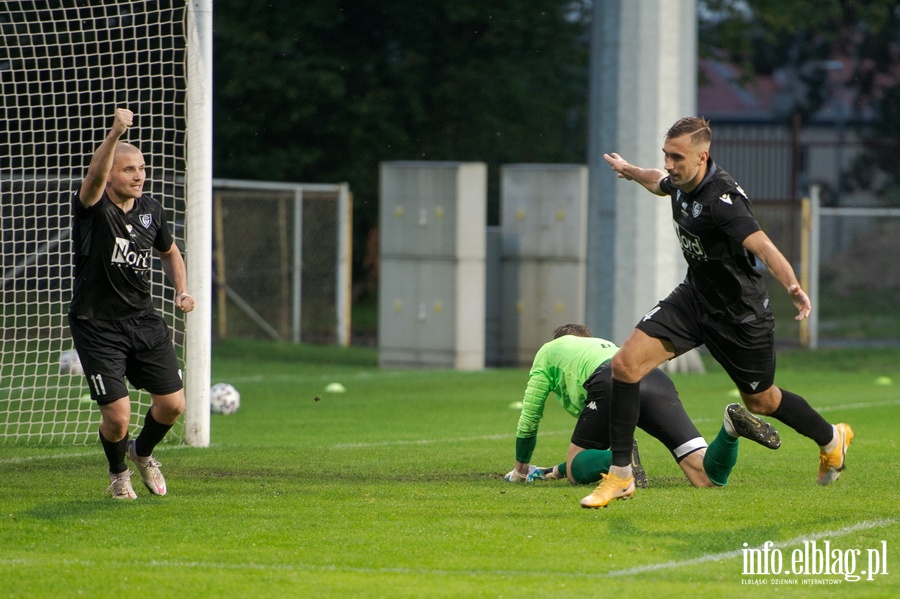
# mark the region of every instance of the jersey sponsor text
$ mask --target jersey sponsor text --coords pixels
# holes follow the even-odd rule
[[[126,264],[139,271],[144,271],[149,270],[150,264],[150,254],[149,250],[145,250],[138,252],[131,249],[131,244],[130,240],[116,237],[111,263],[116,264]]]
[[[691,233],[682,227],[676,222],[676,232],[683,252],[699,259],[706,260],[707,255],[698,236]]]

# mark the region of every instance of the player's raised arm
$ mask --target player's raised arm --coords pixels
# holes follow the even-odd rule
[[[647,190],[656,195],[665,196],[666,194],[661,191],[659,185],[660,181],[668,175],[664,170],[649,168],[642,168],[629,163],[616,153],[603,154],[604,159],[618,175],[621,178],[639,183]]]
[[[93,154],[87,173],[80,189],[80,200],[83,206],[87,208],[98,202],[105,188],[114,159],[116,145],[119,139],[132,124],[134,115],[129,109],[118,108],[115,112],[113,123],[105,139]]]

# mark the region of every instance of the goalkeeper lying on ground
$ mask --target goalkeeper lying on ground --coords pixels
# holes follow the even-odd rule
[[[609,398],[611,390],[611,371],[609,361],[619,348],[612,342],[592,336],[587,327],[575,323],[558,327],[554,332],[554,339],[541,347],[534,359],[517,429],[516,448],[516,467],[504,477],[510,482],[566,478],[573,484],[597,482],[608,470],[613,457],[609,447]],[[726,408],[723,426],[709,447],[686,413],[670,378],[661,369],[655,369],[641,381],[639,427],[665,445],[693,485],[699,487],[724,486],[737,460],[738,439],[743,436],[772,449],[780,447],[780,437],[771,425],[746,411],[740,404],[731,404]],[[539,468],[530,465],[546,400],[551,392],[555,393],[563,408],[578,419],[565,462],[551,468]],[[646,486],[647,478],[641,467],[635,443],[632,459],[637,486]]]

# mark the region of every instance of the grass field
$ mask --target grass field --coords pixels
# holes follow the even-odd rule
[[[105,463],[99,445],[68,447],[0,447],[0,597],[100,597],[120,595],[169,597],[602,597],[615,594],[637,597],[710,597],[758,595],[900,597],[900,534],[897,485],[900,476],[897,427],[900,420],[900,349],[782,354],[778,383],[808,397],[831,422],[848,421],[857,433],[844,475],[830,488],[816,486],[817,451],[811,442],[780,425],[783,444],[776,452],[742,441],[738,464],[726,489],[692,489],[663,447],[639,431],[642,458],[651,480],[650,487],[603,510],[582,510],[577,501],[592,489],[556,482],[510,485],[500,479],[513,466],[516,413],[509,404],[521,400],[527,373],[523,370],[456,372],[378,370],[374,350],[284,346],[264,343],[228,343],[214,348],[214,382],[229,381],[241,390],[244,404],[236,415],[212,417],[212,447],[200,449],[167,444],[156,450],[169,482],[169,496],[157,499],[136,482],[139,501],[117,503],[105,496]],[[717,433],[732,385],[714,364],[707,374],[674,376],[687,409],[708,441]],[[547,406],[534,461],[547,466],[563,458],[573,421],[555,402]],[[810,574],[745,575],[743,548],[762,548],[773,541],[765,562],[789,571],[797,555]],[[827,551],[831,570],[862,576],[817,575],[804,550]],[[345,385],[346,394],[326,394],[323,387],[334,380]],[[881,559],[876,575],[862,574],[871,559]],[[875,384],[879,376],[892,376],[895,385]]]

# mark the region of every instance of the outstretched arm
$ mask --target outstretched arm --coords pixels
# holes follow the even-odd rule
[[[101,197],[105,188],[114,159],[116,145],[119,139],[133,123],[133,113],[129,110],[120,108],[115,111],[113,123],[106,137],[93,155],[84,180],[81,186],[79,195],[82,205],[87,208],[95,204]]]
[[[795,320],[801,320],[809,315],[811,308],[811,303],[809,297],[802,289],[790,264],[780,251],[763,231],[759,230],[745,238],[742,245],[760,259],[769,271],[782,286],[786,289],[798,311]]]
[[[616,153],[603,154],[604,159],[618,175],[621,178],[639,183],[647,190],[656,195],[665,196],[666,194],[661,191],[659,185],[660,181],[667,176],[666,172],[659,169],[638,167],[630,164]]]

